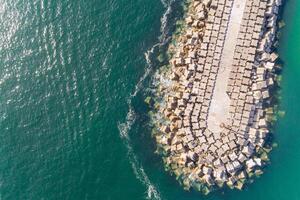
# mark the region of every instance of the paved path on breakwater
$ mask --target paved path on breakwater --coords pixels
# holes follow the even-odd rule
[[[207,125],[208,123],[208,129],[213,132],[221,132],[221,124],[227,124],[227,122],[231,100],[226,91],[227,89],[228,82],[233,63],[233,59],[236,45],[237,45],[237,40],[241,25],[246,3],[247,0],[235,0],[233,4],[231,13],[229,21],[224,45],[220,63],[220,68],[217,77],[209,111]]]

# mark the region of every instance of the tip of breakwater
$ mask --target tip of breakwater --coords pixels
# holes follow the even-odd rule
[[[249,0],[241,2],[237,0],[220,1],[216,0],[207,0],[199,1],[195,0],[189,2],[184,16],[184,20],[180,22],[166,49],[166,56],[160,61],[167,61],[158,70],[153,78],[154,92],[154,97],[145,99],[154,111],[151,111],[153,130],[152,134],[156,141],[158,153],[162,154],[165,169],[171,172],[185,189],[193,188],[206,194],[215,189],[225,187],[242,189],[246,183],[251,182],[253,177],[262,175],[264,166],[269,162],[268,153],[273,149],[269,142],[271,137],[271,125],[275,115],[274,94],[278,89],[277,84],[278,55],[274,51],[274,44],[276,43],[277,17],[281,1],[265,1]],[[216,104],[222,107],[224,102],[220,96],[229,96],[226,113],[221,113],[217,110],[215,115],[219,115],[218,129],[210,129],[207,121],[212,115],[212,107]],[[218,69],[224,67],[223,71]],[[224,69],[227,74],[224,76]],[[235,18],[240,15],[240,19]]]

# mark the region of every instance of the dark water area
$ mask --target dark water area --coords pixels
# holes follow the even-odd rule
[[[65,199],[76,200],[135,200],[148,199],[181,200],[192,199],[229,200],[267,199],[278,200],[300,200],[300,171],[300,107],[298,103],[300,98],[300,72],[298,56],[300,52],[300,1],[288,0],[285,6],[283,18],[286,23],[281,35],[279,52],[284,65],[282,76],[280,109],[286,112],[284,117],[280,118],[275,128],[274,139],[278,146],[271,154],[271,164],[265,169],[265,173],[243,191],[218,191],[204,197],[200,193],[183,191],[174,178],[164,171],[161,159],[154,153],[155,145],[152,139],[147,112],[149,111],[143,100],[148,94],[151,77],[156,69],[154,62],[156,55],[157,44],[165,41],[170,30],[174,29],[172,18],[181,14],[180,1],[106,0],[51,0],[0,0],[0,199],[7,200]],[[154,53],[148,52],[154,47]]]

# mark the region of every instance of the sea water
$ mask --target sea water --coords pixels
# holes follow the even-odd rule
[[[151,78],[157,69],[157,50],[166,44],[171,33],[174,29],[174,21],[182,16],[181,0],[25,0],[0,0],[0,199],[7,200],[56,200],[60,199],[81,200],[140,200],[144,199],[165,200],[249,200],[300,200],[300,104],[300,69],[299,64],[300,42],[300,2],[296,0],[286,0],[283,17],[286,25],[281,31],[279,54],[283,62],[280,109],[286,113],[279,119],[274,131],[274,141],[279,145],[271,152],[271,164],[264,169],[265,173],[242,191],[222,190],[206,196],[193,191],[184,191],[174,178],[164,171],[162,161],[155,152],[155,144],[151,136],[148,113],[149,109],[144,102],[145,97],[151,94]]]

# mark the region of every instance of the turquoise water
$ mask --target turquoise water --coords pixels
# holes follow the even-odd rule
[[[298,55],[300,51],[300,2],[295,0],[287,1],[284,14],[286,26],[282,31],[279,51],[284,62],[281,109],[286,111],[286,115],[280,119],[275,131],[275,140],[279,145],[271,154],[271,165],[266,168],[265,174],[243,191],[219,191],[205,197],[198,193],[183,191],[176,181],[164,171],[159,157],[153,153],[155,149],[154,143],[150,136],[147,114],[148,110],[143,100],[149,93],[148,89],[151,77],[155,71],[156,44],[165,41],[167,33],[174,28],[171,24],[174,17],[181,15],[180,1],[136,0],[51,0],[0,0],[0,154],[0,199],[11,200],[64,199],[129,200],[152,199],[177,200],[196,199],[227,200],[269,199],[276,200],[300,200],[300,174],[299,170],[300,162],[300,108],[298,104],[300,96],[300,72]],[[169,3],[173,9],[168,9]],[[153,49],[153,53],[147,51]]]

